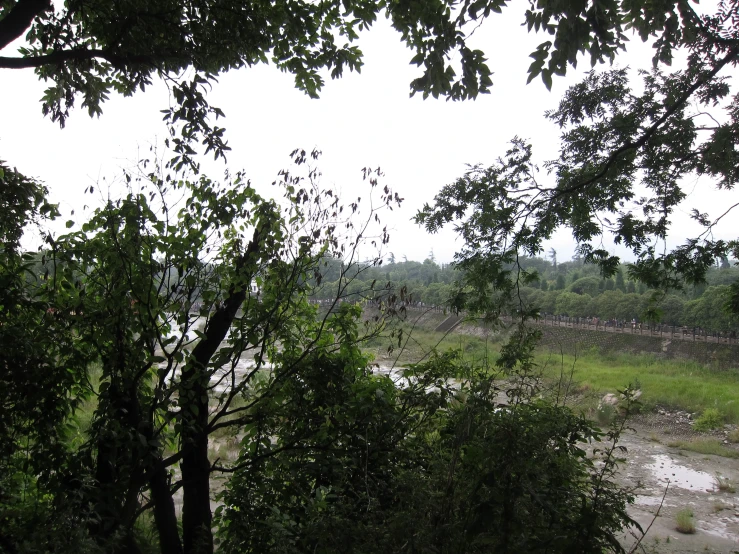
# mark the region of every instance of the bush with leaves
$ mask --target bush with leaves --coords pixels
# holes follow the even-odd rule
[[[281,397],[284,411],[272,421],[262,419],[243,436],[241,456],[225,492],[219,514],[221,548],[226,552],[341,552],[348,553],[423,552],[461,553],[482,552],[621,552],[617,538],[623,527],[634,524],[624,510],[633,497],[614,482],[619,425],[607,436],[565,407],[538,400],[535,376],[517,373],[521,387],[503,404],[485,368],[470,368],[454,353],[433,356],[429,361],[412,367],[395,383],[387,376],[372,376],[358,351],[342,348],[342,357],[315,360],[286,387],[287,398]]]
[[[2,439],[4,476],[24,486],[3,487],[2,505],[11,512],[31,484],[44,484],[37,497],[47,493],[56,517],[74,513],[76,529],[106,552],[138,550],[137,523],[143,516],[152,520],[162,552],[212,552],[211,476],[219,471],[207,451],[210,436],[250,424],[253,406],[268,405],[283,381],[303,367],[302,359],[331,349],[337,320],[317,317],[316,308],[307,302],[325,255],[343,256],[351,262],[364,236],[381,248],[388,236],[380,229],[375,237],[368,222],[377,220],[377,203],[364,220],[342,221],[340,204],[332,192],[319,189],[317,170],[301,171],[311,154],[295,151],[296,170],[283,172],[280,184],[285,196],[284,206],[261,198],[241,175],[229,176],[223,186],[201,175],[189,180],[142,170],[129,174],[129,194],[98,209],[78,230],[48,241],[39,280],[24,278],[24,260],[7,249],[1,253],[16,265],[5,264],[1,333],[12,344],[3,354],[3,378],[8,386]],[[64,441],[65,424],[74,427],[75,412],[86,398],[94,411],[90,424],[70,445]],[[276,369],[260,396],[243,399],[270,366]],[[333,305],[338,306],[351,279],[347,277],[334,292]],[[175,510],[174,493],[183,491],[182,528]],[[399,200],[385,187],[382,208]],[[172,207],[167,190],[182,194],[181,204]],[[368,169],[366,176],[374,189],[380,177]],[[21,518],[14,517],[12,529],[27,529]],[[289,363],[274,363],[290,353]],[[373,326],[362,327],[362,333],[373,333]]]
[[[69,313],[59,309],[53,289],[56,276],[37,272],[40,255],[21,252],[21,233],[35,231],[36,225],[57,214],[56,206],[47,202],[47,188],[0,162],[0,345],[0,422],[0,550],[10,552],[76,552],[91,546],[84,531],[85,514],[78,511],[73,498],[55,497],[69,468],[69,434],[72,414],[86,395],[87,374],[85,368],[88,356],[84,349],[79,349],[77,332],[71,324]]]
[[[716,408],[708,408],[695,420],[694,427],[695,430],[703,432],[710,431],[719,428],[723,425],[724,417]]]

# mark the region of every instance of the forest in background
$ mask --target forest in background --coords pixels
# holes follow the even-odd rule
[[[637,321],[698,328],[705,331],[728,332],[739,330],[739,318],[725,309],[730,293],[730,285],[739,279],[739,268],[726,257],[706,272],[705,282],[678,290],[651,290],[643,283],[628,278],[628,264],[622,264],[612,277],[603,278],[598,267],[576,258],[565,262],[556,262],[556,252],[553,260],[540,257],[524,257],[519,260],[521,269],[538,272],[536,280],[520,289],[522,298],[533,307],[538,307],[542,314],[559,315],[578,318],[598,318],[603,321],[614,320],[625,322]],[[311,298],[320,299],[332,298],[339,286],[343,270],[344,279],[351,275],[351,283],[343,289],[342,296],[348,300],[367,300],[384,297],[402,290],[409,302],[432,306],[448,307],[452,298],[460,289],[459,283],[464,278],[454,264],[438,264],[431,253],[424,261],[397,261],[393,257],[378,266],[357,264],[354,268],[345,268],[340,260],[328,259],[323,260],[321,273],[323,282]]]

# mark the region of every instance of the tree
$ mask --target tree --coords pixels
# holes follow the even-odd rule
[[[503,8],[499,1],[465,2],[460,6],[445,0],[434,0],[421,6],[378,2],[275,3],[268,6],[234,5],[203,1],[176,7],[163,3],[94,4],[87,0],[55,6],[48,0],[11,0],[4,2],[0,22],[0,51],[25,34],[29,45],[20,49],[18,57],[0,56],[0,68],[35,68],[40,76],[56,83],[46,94],[44,110],[62,122],[78,93],[84,95],[83,105],[96,114],[111,90],[128,95],[150,83],[154,75],[173,76],[191,67],[201,75],[214,75],[226,70],[267,62],[270,57],[278,67],[295,75],[297,87],[315,96],[324,84],[319,69],[330,69],[332,77],[340,77],[344,69],[357,70],[361,65],[361,52],[350,44],[384,12],[410,48],[417,52],[411,63],[424,67],[423,75],[411,84],[412,93],[450,96],[455,99],[474,97],[491,86],[490,73],[481,52],[467,48],[465,31]],[[649,12],[623,2],[604,10],[569,2],[555,6],[535,6],[526,12],[525,21],[529,30],[546,31],[558,40],[541,44],[533,55],[535,61],[529,69],[530,79],[540,74],[549,87],[553,74],[563,74],[568,64],[575,65],[579,52],[589,52],[592,63],[612,59],[625,42],[623,26],[634,27],[644,39],[653,34],[662,34],[658,55],[664,62],[670,59],[672,49],[687,31],[681,27],[695,25],[697,17],[677,2]],[[447,60],[452,51],[459,52],[459,76]],[[669,31],[664,28],[664,20],[670,20]]]
[[[358,351],[344,350],[346,364],[310,363],[302,373],[307,378],[284,383],[294,401],[286,403],[281,417],[268,421],[263,431],[273,437],[278,449],[282,440],[298,435],[300,448],[285,449],[256,466],[237,468],[223,499],[221,545],[225,552],[359,552],[373,554],[402,551],[412,546],[415,551],[466,552],[577,552],[615,550],[613,538],[622,526],[631,522],[622,510],[630,495],[612,486],[612,457],[608,447],[597,455],[607,468],[596,465],[578,445],[585,439],[600,442],[603,436],[568,410],[526,396],[526,402],[499,405],[494,398],[495,387],[474,368],[464,365],[456,354],[433,355],[428,362],[410,367],[402,388],[394,386],[390,379],[358,370]],[[458,394],[446,378],[455,373],[464,383]],[[327,388],[321,384],[328,380],[334,386]],[[311,426],[321,431],[305,433]]]
[[[411,62],[423,68],[420,76],[411,83],[411,92],[463,100],[489,91],[492,81],[482,52],[467,47],[465,31],[490,13],[489,7],[467,6],[461,13],[449,9],[452,3],[445,0],[409,5],[382,1],[278,2],[260,5],[204,0],[174,6],[166,1],[114,3],[80,0],[60,5],[47,0],[6,0],[0,6],[0,68],[13,69],[33,68],[39,77],[52,83],[43,96],[42,111],[63,126],[79,95],[90,115],[99,115],[111,91],[129,96],[151,84],[156,76],[169,82],[174,102],[164,118],[172,127],[168,143],[175,151],[174,164],[197,165],[192,145],[200,141],[219,158],[229,150],[223,128],[213,121],[224,115],[220,109],[210,106],[205,96],[210,84],[221,72],[270,62],[295,76],[295,87],[316,98],[324,84],[323,70],[338,79],[345,70],[360,71],[363,53],[352,43],[384,13],[408,46],[416,53]],[[25,35],[27,42],[15,56],[9,55],[9,44]],[[190,79],[181,77],[191,68],[194,74]]]
[[[448,95],[456,99],[471,97],[488,90],[490,73],[480,52],[468,49],[464,34],[449,31],[464,28],[480,8],[472,7],[461,14],[449,13],[447,1],[436,1],[425,9],[382,2],[275,3],[268,6],[257,6],[203,1],[175,7],[162,2],[131,2],[125,5],[95,4],[87,0],[56,7],[47,0],[19,0],[4,3],[0,27],[0,51],[25,34],[29,45],[19,51],[20,57],[0,57],[1,68],[36,68],[41,76],[56,82],[46,96],[44,109],[55,119],[63,122],[78,93],[83,95],[83,105],[96,114],[111,90],[129,95],[151,82],[154,75],[167,76],[176,75],[191,67],[200,74],[210,75],[271,60],[281,69],[295,74],[296,87],[315,97],[324,84],[319,69],[328,68],[334,78],[342,75],[344,69],[357,70],[361,67],[361,51],[350,43],[358,39],[358,32],[370,27],[381,13],[386,15],[417,55],[412,62],[424,68],[423,75],[412,83],[412,91],[434,96]],[[461,78],[456,78],[447,59],[452,50],[460,53]],[[68,79],[78,74],[81,79]]]
[[[662,322],[672,325],[679,325],[683,324],[683,313],[685,302],[683,299],[673,294],[665,297],[660,304],[660,308],[662,312]]]
[[[733,189],[738,177],[739,108],[737,96],[732,96],[731,79],[724,71],[736,66],[739,56],[738,2],[720,2],[714,14],[699,16],[687,2],[662,4],[654,10],[626,2],[610,5],[612,9],[568,27],[574,20],[552,11],[537,21],[563,40],[565,35],[574,57],[566,58],[549,42],[540,45],[541,56],[531,66],[563,71],[575,58],[576,44],[593,46],[601,42],[623,45],[623,28],[634,28],[642,39],[655,36],[655,68],[641,73],[641,91],[630,84],[626,69],[592,73],[566,92],[557,109],[545,113],[547,118],[562,129],[560,156],[544,164],[550,175],[548,182],[539,178],[531,144],[515,138],[509,150],[490,167],[474,166],[465,175],[441,191],[434,203],[420,211],[416,220],[432,232],[458,217],[465,221],[459,227],[465,246],[456,259],[459,267],[470,274],[483,266],[491,282],[505,277],[506,267],[519,254],[536,255],[558,227],[570,227],[585,261],[597,264],[606,277],[611,277],[620,265],[619,257],[596,245],[607,228],[615,241],[630,249],[637,260],[628,267],[629,277],[657,289],[675,289],[702,282],[715,260],[737,249],[737,243],[711,238],[710,229],[727,214],[714,216],[693,212],[693,217],[706,231],[671,251],[656,247],[668,235],[671,215],[685,196],[680,184],[682,178],[693,173],[705,176],[723,191]],[[687,68],[666,74],[662,69],[678,48],[688,52]],[[590,34],[586,22],[602,16],[603,29]],[[643,199],[635,200],[636,185],[648,191]]]
[[[602,433],[564,407],[538,401],[541,390],[529,377],[528,357],[501,357],[499,370],[527,380],[510,391],[511,402],[500,406],[488,367],[468,367],[455,353],[433,354],[429,362],[409,368],[398,384],[388,376],[375,376],[358,345],[374,328],[361,321],[359,306],[339,302],[351,284],[360,236],[369,236],[367,225],[348,221],[348,243],[334,233],[341,208],[333,193],[307,186],[298,169],[284,173],[285,207],[261,198],[240,174],[220,185],[201,175],[197,181],[162,179],[158,174],[131,174],[130,194],[99,209],[81,228],[53,241],[48,262],[51,279],[41,279],[35,292],[24,280],[3,294],[21,287],[36,300],[51,302],[53,316],[45,319],[48,304],[29,305],[29,312],[68,331],[49,328],[49,365],[23,354],[28,374],[3,373],[25,387],[44,375],[65,379],[57,390],[38,392],[59,404],[43,439],[23,427],[38,405],[13,405],[12,432],[1,436],[4,468],[24,471],[26,448],[45,455],[84,399],[93,403],[90,427],[78,430],[82,444],[57,444],[61,453],[49,467],[48,485],[36,471],[50,460],[33,461],[29,473],[43,483],[36,500],[69,504],[64,512],[48,506],[49,520],[31,520],[0,496],[2,544],[40,550],[63,538],[73,551],[138,552],[135,524],[145,512],[151,514],[162,553],[213,552],[210,477],[229,475],[215,523],[224,552],[346,551],[383,553],[403,550],[411,523],[419,550],[486,552],[493,543],[498,552],[567,552],[612,549],[619,529],[633,523],[624,510],[632,495],[613,484],[614,447],[596,451],[597,465],[580,446],[587,441],[610,444]],[[332,308],[321,314],[308,299],[327,260],[346,256]],[[1,310],[3,337],[26,330],[24,317]],[[171,210],[161,189],[175,186],[184,198],[179,210]],[[237,456],[210,449],[220,441],[237,441]],[[181,536],[173,495],[182,489]],[[22,217],[27,219],[45,207],[31,204]],[[399,199],[385,188],[381,206]],[[296,164],[302,165],[306,154],[295,152]],[[22,391],[11,399],[31,398]],[[39,348],[27,339],[22,347]],[[58,353],[76,353],[59,360]],[[375,221],[375,209],[365,221]]]
[[[79,529],[80,518],[72,497],[55,497],[48,493],[58,488],[68,472],[69,415],[84,403],[87,377],[84,367],[89,355],[79,349],[77,332],[69,323],[69,314],[55,309],[51,289],[57,281],[56,273],[35,272],[36,256],[22,251],[20,243],[22,230],[30,231],[57,213],[56,207],[48,203],[46,187],[0,162],[0,342],[3,346],[0,356],[0,388],[3,392],[0,404],[0,516],[0,551],[15,552],[22,543],[38,551],[78,552],[91,547],[83,531]]]
[[[82,467],[66,485],[82,497],[79,517],[102,547],[134,548],[133,528],[141,490],[148,491],[163,550],[180,551],[171,488],[183,486],[183,549],[188,552],[212,550],[208,476],[213,470],[207,451],[210,434],[232,426],[250,427],[249,454],[273,442],[258,429],[275,395],[292,391],[280,387],[325,340],[348,361],[357,361],[347,350],[355,335],[345,313],[315,322],[315,310],[304,297],[320,257],[311,247],[334,249],[333,229],[319,225],[331,211],[302,212],[303,199],[311,206],[312,192],[286,182],[291,213],[287,216],[242,185],[220,191],[206,179],[186,186],[191,195],[175,229],[157,216],[146,197],[135,193],[99,212],[86,227],[50,249],[63,263],[53,266],[53,312],[83,323],[85,354],[100,365],[102,385],[86,389],[99,403],[88,441],[70,466]],[[632,93],[619,72],[592,75],[566,98],[552,119],[565,129],[561,159],[552,166],[555,186],[542,188],[534,177],[529,146],[519,140],[501,162],[488,170],[473,170],[452,190],[446,190],[418,219],[432,230],[458,217],[473,218],[463,228],[465,248],[457,258],[468,282],[463,302],[483,314],[512,302],[513,289],[534,277],[514,264],[520,252],[535,255],[559,225],[571,224],[586,257],[611,274],[619,260],[591,246],[603,226],[593,221],[600,212],[616,213],[616,236],[641,256],[632,275],[662,285],[702,279],[704,263],[728,251],[725,243],[702,241],[663,258],[653,247],[666,234],[668,216],[680,194],[676,180],[685,170],[716,177],[723,186],[733,186],[736,165],[734,113],[701,144],[694,144],[694,118],[684,110],[693,95],[706,105],[728,98],[718,72],[736,62],[736,40],[731,9],[722,4],[716,18],[698,18],[683,2],[645,9],[640,3],[616,2],[605,9],[586,3],[565,2],[530,8],[525,22],[556,37],[538,48],[529,73],[548,84],[585,50],[594,61],[612,58],[625,41],[624,26],[658,38],[657,60],[669,61],[673,48],[688,44],[694,54],[687,72],[668,76],[656,72],[646,76],[645,94]],[[319,68],[330,68],[336,75],[359,64],[358,51],[335,42],[345,33],[351,40],[384,6],[426,70],[411,90],[454,98],[472,97],[490,85],[481,53],[467,49],[462,27],[501,9],[499,2],[434,3],[273,3],[243,17],[254,6],[201,4],[173,7],[68,2],[57,15],[47,1],[3,1],[0,47],[26,32],[30,45],[18,58],[0,58],[5,67],[33,67],[54,83],[45,96],[45,111],[62,123],[78,93],[93,114],[111,89],[130,94],[158,73],[169,79],[191,66],[196,71],[192,80],[172,84],[176,104],[166,115],[177,155],[172,166],[196,165],[192,153],[195,138],[220,156],[227,148],[222,131],[207,119],[223,115],[204,99],[208,81],[224,70],[263,61],[270,53],[277,64],[296,74],[298,86],[313,95],[320,89]],[[604,480],[591,472],[580,445],[597,433],[573,415],[528,400],[498,411],[489,381],[483,382],[444,430],[439,466],[461,459],[461,497],[445,498],[442,514],[469,513],[472,527],[451,525],[470,545],[495,544],[497,551],[518,551],[529,546],[527,526],[536,529],[545,549],[565,537],[562,551],[595,551],[615,542],[615,532],[626,522],[623,494],[601,494]],[[532,384],[534,334],[522,323],[537,312],[526,306],[509,344],[501,352],[498,369]],[[641,205],[644,221],[621,209],[639,178],[655,196]],[[235,385],[237,364],[246,347],[253,347],[255,368]],[[211,401],[207,393],[218,370],[233,384]],[[206,327],[194,330],[189,314],[193,299],[200,299]],[[458,79],[447,63],[452,49],[459,51],[463,69]],[[168,468],[181,461],[181,483],[169,484]],[[525,473],[510,452],[525,444]],[[210,264],[208,234],[223,241],[212,251],[218,263]],[[262,286],[258,303],[249,294],[252,278]],[[261,379],[269,383],[256,397],[248,385]],[[293,225],[306,225],[319,235],[297,233]],[[153,182],[154,188],[172,186],[166,177]],[[176,452],[165,454],[165,443],[171,439]],[[31,321],[45,314],[35,305]],[[468,423],[469,435],[454,435]],[[494,533],[497,524],[511,533]],[[492,531],[480,526],[494,520]],[[244,406],[234,401],[243,392]]]
[[[629,278],[656,290],[651,299],[658,301],[667,291],[703,282],[715,259],[739,250],[739,243],[715,239],[710,231],[736,204],[727,201],[728,211],[713,215],[692,213],[704,232],[671,251],[665,247],[673,212],[685,197],[680,180],[698,173],[721,189],[731,190],[739,179],[737,145],[739,141],[739,95],[732,96],[731,78],[725,73],[739,62],[739,2],[720,2],[714,15],[698,16],[688,2],[663,3],[658,6],[616,1],[603,10],[601,3],[539,3],[546,11],[533,21],[556,37],[541,45],[530,70],[532,75],[540,71],[545,81],[577,61],[577,49],[625,44],[624,28],[633,28],[643,40],[655,35],[654,68],[641,73],[642,87],[630,85],[627,70],[593,72],[566,92],[558,107],[545,115],[562,130],[559,156],[543,164],[547,174],[539,173],[540,162],[534,158],[532,145],[517,137],[493,164],[474,166],[446,187],[417,213],[415,221],[432,233],[452,224],[464,245],[454,260],[464,275],[465,288],[455,301],[478,316],[495,321],[502,312],[516,314],[515,332],[500,354],[514,363],[533,365],[530,352],[537,333],[528,324],[540,311],[523,300],[519,291],[531,281],[530,273],[519,260],[542,253],[544,244],[562,227],[570,228],[585,262],[595,264],[610,284],[622,261],[602,246],[603,233],[631,251],[636,261],[628,267]],[[670,63],[675,49],[688,50],[687,69],[666,73],[660,65]],[[555,305],[557,310],[567,310],[576,293],[562,292]],[[635,297],[614,290],[609,299],[620,298],[618,310],[634,303]],[[723,306],[733,310],[737,305],[736,288],[726,291]],[[565,4],[575,15],[556,13]],[[695,305],[695,318],[704,311]],[[601,29],[588,27],[595,20]]]
[[[354,44],[359,32],[370,27],[383,13],[415,54],[410,61],[424,70],[411,84],[411,92],[464,100],[489,91],[492,74],[481,51],[468,48],[467,39],[484,20],[504,9],[501,0],[465,1],[439,0],[410,4],[376,0],[275,2],[265,6],[207,0],[175,6],[163,1],[115,3],[80,0],[60,5],[47,0],[5,0],[0,9],[0,68],[14,69],[33,68],[42,79],[52,81],[43,98],[42,111],[63,125],[78,96],[90,114],[99,114],[111,92],[129,95],[145,88],[157,76],[169,81],[175,102],[165,117],[172,126],[181,123],[181,130],[172,129],[170,140],[178,155],[174,163],[196,164],[192,149],[195,138],[218,157],[228,151],[223,129],[209,120],[224,115],[218,108],[210,106],[205,98],[209,82],[227,70],[270,62],[295,76],[296,87],[315,97],[325,83],[321,71],[328,70],[333,78],[340,77],[345,69],[360,70],[363,54]],[[612,60],[626,44],[625,30],[632,29],[644,40],[655,38],[655,60],[669,64],[674,49],[689,43],[697,51],[708,51],[722,67],[733,60],[735,38],[728,29],[735,4],[721,4],[716,16],[699,17],[686,2],[676,0],[647,8],[631,2],[617,1],[605,8],[571,1],[531,5],[523,20],[529,31],[544,32],[555,38],[541,43],[533,53],[528,80],[540,76],[548,88],[554,75],[563,75],[569,65],[576,66],[579,55],[589,54],[591,64]],[[8,50],[11,43],[22,36],[27,42],[14,57]],[[194,74],[189,80],[181,77],[190,68]]]
[[[624,294],[616,289],[615,293],[619,294],[615,311],[605,317],[614,317],[621,320],[626,321],[633,319],[640,319],[644,318],[649,299],[635,294]]]
[[[558,297],[556,303],[556,313],[573,317],[586,317],[592,312],[591,301],[591,297],[586,294],[579,294],[572,292],[562,292]]]
[[[587,294],[591,296],[596,296],[598,292],[599,279],[595,277],[583,277],[573,282],[567,289],[578,294]]]
[[[419,374],[419,380],[398,388],[389,377],[372,375],[367,357],[361,353],[357,341],[359,310],[355,306],[339,316],[345,318],[346,343],[338,355],[327,357],[319,352],[300,361],[302,368],[281,384],[280,404],[269,411],[257,429],[246,428],[246,432],[272,437],[272,445],[256,437],[245,446],[256,450],[231,467],[232,476],[223,495],[224,506],[219,512],[223,551],[234,552],[362,551],[361,544],[380,543],[394,525],[389,516],[397,505],[398,481],[404,471],[416,471],[426,455],[422,437],[430,430],[454,391],[443,380],[454,371],[438,363]],[[265,533],[265,524],[276,531]],[[379,533],[375,526],[388,526]],[[429,394],[428,388],[435,386],[439,388]],[[414,436],[412,428],[421,433]]]
[[[43,455],[28,475],[42,479],[47,471],[55,479],[39,491],[39,498],[69,499],[78,522],[73,525],[105,551],[138,551],[133,526],[145,510],[152,514],[162,553],[207,553],[213,550],[210,479],[224,468],[208,451],[213,436],[259,424],[274,402],[281,404],[280,386],[317,355],[327,360],[362,338],[358,333],[345,334],[355,313],[319,315],[307,298],[317,285],[325,257],[345,258],[344,268],[353,268],[357,249],[378,209],[372,209],[365,224],[345,221],[343,238],[335,234],[342,208],[332,191],[322,191],[299,172],[308,155],[296,150],[294,172],[282,172],[286,207],[260,197],[240,173],[221,185],[201,175],[197,180],[181,180],[148,173],[129,175],[129,195],[98,210],[79,230],[52,241],[45,263],[51,277],[29,286],[15,266],[10,269],[7,292],[18,298],[2,306],[28,305],[20,310],[0,310],[3,336],[28,336],[18,343],[19,372],[2,372],[9,395],[8,435],[2,437],[3,468],[14,468],[24,455],[38,450]],[[95,404],[90,427],[80,432],[83,444],[73,447],[55,439],[87,398]],[[336,307],[353,279],[342,271],[332,302]],[[167,204],[164,188],[175,187],[184,198],[177,212]],[[182,537],[179,531],[172,494],[182,488]],[[32,322],[47,328],[49,342],[34,344]],[[17,216],[27,219],[47,207],[36,199]],[[19,533],[2,539],[19,545],[33,536]],[[399,201],[386,187],[381,205]],[[12,362],[15,352],[3,352],[3,367]],[[21,189],[10,178],[3,192]],[[375,240],[379,249],[388,239],[382,231]],[[378,184],[376,174],[365,173],[373,188]],[[35,184],[19,181],[35,195]],[[3,250],[4,268],[12,251]],[[42,418],[32,415],[39,409],[47,410]]]
[[[683,315],[686,325],[700,327],[709,331],[723,331],[736,330],[739,323],[739,318],[735,312],[730,311],[731,305],[727,306],[731,301],[731,286],[721,285],[716,287],[709,287],[700,298],[686,302],[683,307]]]
[[[616,273],[615,278],[615,286],[616,290],[619,290],[623,292],[626,292],[626,287],[623,275],[621,268],[619,268]]]

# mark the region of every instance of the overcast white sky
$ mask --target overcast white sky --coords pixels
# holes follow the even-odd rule
[[[311,100],[294,88],[292,77],[266,65],[223,75],[209,100],[224,110],[230,153],[227,166],[234,171],[242,168],[264,195],[279,169],[288,166],[288,154],[297,147],[324,151],[319,164],[325,185],[339,189],[346,198],[365,193],[360,169],[380,166],[386,175],[385,182],[406,199],[403,208],[392,213],[390,248],[397,258],[423,260],[432,248],[438,261],[450,262],[459,245],[450,231],[431,237],[409,221],[420,206],[431,201],[436,191],[462,174],[467,164],[491,164],[515,135],[532,140],[539,162],[556,156],[558,130],[542,118],[545,110],[555,107],[567,86],[577,81],[590,66],[583,59],[582,70],[556,80],[550,93],[538,79],[526,86],[528,55],[546,37],[527,33],[520,24],[526,3],[516,3],[501,16],[491,17],[474,35],[476,46],[484,51],[494,72],[493,93],[465,103],[408,97],[409,84],[419,71],[408,63],[413,54],[402,45],[398,36],[383,19],[358,42],[366,58],[361,74],[346,74],[341,80],[328,80],[319,100]],[[131,98],[114,97],[103,106],[103,117],[94,120],[78,108],[63,130],[41,116],[40,103],[44,88],[30,70],[0,70],[0,158],[27,174],[45,181],[64,212],[81,211],[84,203],[90,204],[90,196],[83,197],[83,189],[104,179],[114,180],[143,151],[166,135],[159,111],[168,105],[167,91],[161,84]],[[712,193],[710,182],[689,183],[685,212],[694,207],[718,215],[721,207],[739,201],[735,192]],[[637,41],[618,61],[619,66],[649,67],[650,49]],[[575,244],[565,232],[548,244],[558,250],[560,262],[570,257]],[[673,227],[675,244],[692,232],[688,218],[678,217]],[[726,238],[737,238],[736,226],[726,222],[716,233]],[[219,176],[225,166],[208,164],[210,175]]]

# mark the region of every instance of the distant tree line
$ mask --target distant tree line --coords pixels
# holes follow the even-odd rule
[[[521,297],[529,304],[538,306],[542,313],[584,318],[595,317],[604,320],[630,321],[635,320],[720,331],[739,330],[739,320],[724,309],[731,283],[739,281],[739,267],[735,267],[725,258],[718,261],[715,267],[709,270],[704,284],[678,290],[656,291],[629,279],[626,265],[620,267],[613,278],[602,279],[597,266],[586,264],[580,259],[557,263],[556,252],[550,252],[549,259],[533,257],[523,259],[520,264],[525,270],[536,272],[534,281],[521,288]],[[459,289],[457,284],[461,275],[453,264],[438,264],[430,255],[425,261],[395,261],[376,267],[358,265],[348,272],[344,269],[344,280],[350,274],[353,279],[345,291],[345,300],[381,299],[399,295],[402,289],[405,302],[427,306],[447,305]],[[313,295],[314,299],[332,298],[339,282],[342,269],[340,260],[325,259],[322,265],[320,282]]]

